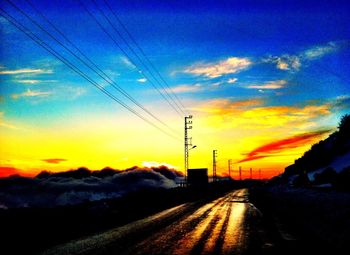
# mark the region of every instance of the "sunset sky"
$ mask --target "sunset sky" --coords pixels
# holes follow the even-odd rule
[[[193,117],[193,128],[190,133],[197,148],[190,151],[190,167],[208,167],[211,173],[212,149],[218,149],[218,174],[227,173],[227,160],[232,159],[234,169],[261,169],[262,177],[270,177],[281,172],[313,144],[335,130],[341,115],[350,112],[350,5],[345,1],[138,1],[87,0],[82,2],[70,0],[3,0],[0,5],[0,177],[12,174],[34,175],[42,170],[61,171],[83,166],[96,170],[107,166],[123,170],[134,165],[147,166],[167,164],[183,171],[183,137],[184,115],[171,99],[182,109],[181,102]],[[32,40],[12,23],[8,19],[35,36],[75,66],[95,84],[123,102],[133,113],[121,106]],[[71,53],[98,67],[108,78],[103,79]],[[122,95],[111,85],[115,83],[143,107],[148,113]],[[168,96],[172,107],[164,98]],[[159,94],[154,85],[163,93]]]

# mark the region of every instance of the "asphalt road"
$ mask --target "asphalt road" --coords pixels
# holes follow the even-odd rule
[[[264,231],[258,227],[259,217],[259,212],[248,200],[248,191],[245,189],[240,189],[229,193],[213,201],[182,204],[146,218],[99,234],[58,246],[44,252],[44,254],[161,254],[263,254],[262,249],[271,245],[264,238]]]

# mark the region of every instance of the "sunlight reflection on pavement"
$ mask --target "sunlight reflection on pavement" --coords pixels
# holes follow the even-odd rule
[[[215,200],[196,208],[190,203],[175,207],[146,218],[92,237],[72,242],[47,252],[44,254],[147,254],[174,254],[178,255],[187,254],[241,254],[245,252],[248,245],[249,234],[246,227],[247,214],[251,213],[252,207],[248,202],[248,189],[241,189],[229,193]]]

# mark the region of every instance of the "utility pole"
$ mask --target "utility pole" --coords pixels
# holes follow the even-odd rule
[[[239,176],[240,182],[242,179],[242,170],[240,165],[239,167]]]
[[[189,146],[192,146],[192,138],[189,138],[188,135],[188,130],[191,129],[192,129],[192,115],[188,115],[190,116],[185,116],[184,121],[185,119],[184,126],[184,148],[185,166],[185,183],[187,184],[188,173],[189,163]]]
[[[259,180],[261,180],[261,169],[259,169]]]
[[[230,158],[228,161],[228,171],[229,177],[231,180],[231,164],[232,160]]]
[[[250,178],[252,181],[252,168],[250,168]]]
[[[216,164],[217,150],[213,150],[213,181],[214,183],[217,179],[216,172]]]

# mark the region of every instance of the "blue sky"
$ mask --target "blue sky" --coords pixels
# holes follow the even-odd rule
[[[218,137],[242,134],[242,143],[249,141],[250,148],[230,150],[230,141],[216,139],[215,143],[222,144],[225,156],[234,155],[238,159],[262,143],[324,128],[335,128],[340,116],[349,110],[350,87],[349,82],[350,37],[349,4],[344,1],[107,1],[133,37],[179,98],[198,119],[198,123],[211,127],[210,131],[203,129],[198,132],[204,135],[212,135],[222,131]],[[1,16],[0,81],[2,135],[9,138],[24,130],[55,130],[63,126],[74,129],[81,121],[87,126],[94,126],[89,121],[100,122],[99,116],[111,116],[122,119],[114,129],[123,132],[119,125],[129,121],[137,126],[148,125],[111,100],[39,46]],[[178,130],[178,135],[182,136],[182,120],[160,96],[140,71],[151,77],[118,35],[99,12],[98,8],[102,8],[124,37],[129,38],[103,0],[84,1],[85,5],[106,28],[120,45],[132,58],[128,58],[100,28],[77,1],[40,1],[32,1],[35,6],[110,77],[154,114]],[[15,4],[66,45],[72,47],[58,34],[23,0],[2,1],[1,8],[42,39],[108,90],[119,96],[113,88],[81,63],[22,15],[11,3]],[[237,119],[244,119],[243,124],[250,126],[249,118],[264,118],[263,110],[271,113],[269,121],[274,123],[259,127],[249,136],[243,126],[238,127],[233,123]],[[8,149],[1,164],[16,167],[16,159],[23,157]],[[169,164],[180,165],[182,156],[180,152],[172,160],[169,155],[163,156]],[[144,160],[155,160],[141,155],[139,159],[135,157],[127,164],[137,164]],[[40,156],[27,154],[27,160],[38,161]],[[287,165],[291,158],[280,160],[280,165]],[[47,157],[59,157],[56,150]],[[34,169],[44,166],[27,163]],[[207,149],[213,144],[201,145]],[[198,160],[204,152],[198,152]],[[26,149],[32,146],[29,140]],[[153,154],[160,153],[154,148]],[[24,163],[19,167],[26,168]],[[100,164],[110,164],[104,161]]]

